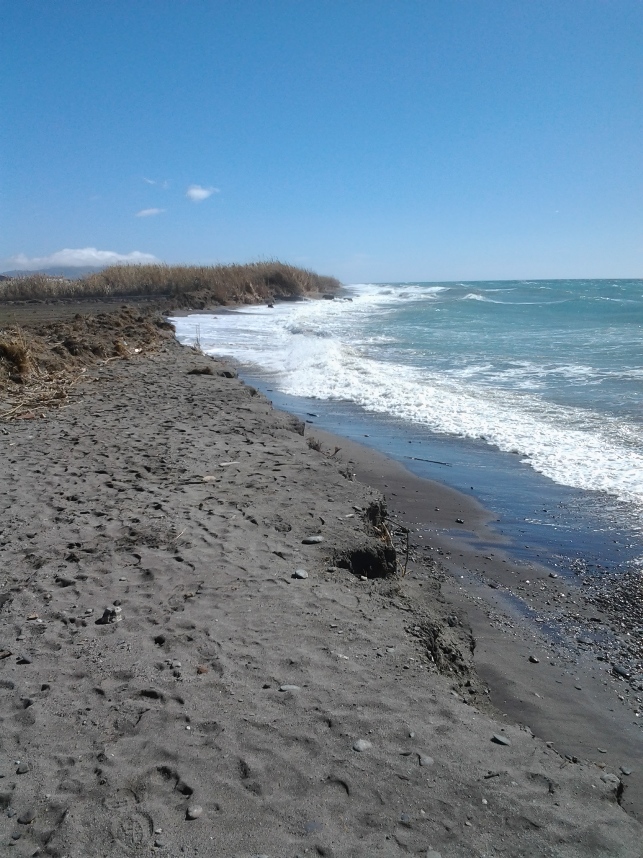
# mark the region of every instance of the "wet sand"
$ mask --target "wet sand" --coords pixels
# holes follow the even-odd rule
[[[561,660],[553,669],[518,617],[505,626],[504,603],[488,606],[476,586],[501,599],[505,573],[501,544],[482,570],[501,586],[493,590],[473,573],[483,562],[458,529],[487,537],[488,514],[472,501],[344,441],[320,436],[322,450],[312,449],[301,425],[233,376],[226,364],[203,357],[167,338],[151,352],[92,364],[62,407],[0,424],[0,686],[2,737],[0,844],[14,855],[91,856],[317,855],[566,856],[640,856],[643,828],[629,811],[640,757],[625,776],[627,749],[600,727],[599,710],[584,689],[549,694]],[[589,740],[580,754],[562,728],[573,715]],[[392,575],[387,529],[396,541],[398,575]],[[537,720],[536,710],[555,715],[553,736]],[[388,496],[389,524],[378,519],[382,490]],[[595,730],[607,755],[593,752]],[[405,526],[413,527],[406,559]]]

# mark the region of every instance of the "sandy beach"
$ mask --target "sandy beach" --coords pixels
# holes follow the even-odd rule
[[[643,841],[640,733],[630,709],[618,699],[617,679],[585,656],[533,635],[532,627],[511,612],[510,588],[534,585],[536,607],[561,589],[546,569],[516,568],[491,530],[491,515],[468,497],[417,477],[369,450],[318,431],[279,411],[224,364],[177,344],[168,328],[149,329],[137,346],[138,311],[120,311],[121,353],[78,359],[76,383],[61,393],[62,408],[24,406],[18,418],[0,422],[0,681],[2,734],[0,849],[14,856],[284,856],[521,856],[641,858]],[[75,320],[88,344],[104,325]],[[482,554],[475,541],[498,545]]]

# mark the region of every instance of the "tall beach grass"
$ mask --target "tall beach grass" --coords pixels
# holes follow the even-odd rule
[[[153,298],[186,299],[192,295],[209,304],[251,303],[257,301],[275,299],[290,299],[313,293],[333,293],[341,285],[336,278],[319,275],[311,271],[276,261],[247,264],[207,266],[131,265],[113,266],[78,280],[70,280],[39,274],[13,278],[0,282],[0,302],[17,301],[48,301],[123,298]]]

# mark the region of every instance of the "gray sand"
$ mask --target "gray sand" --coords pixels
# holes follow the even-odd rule
[[[525,728],[493,714],[472,665],[467,629],[449,623],[450,612],[431,563],[413,564],[405,578],[364,576],[386,571],[386,544],[364,513],[380,495],[355,479],[345,458],[311,450],[288,416],[273,411],[266,400],[233,377],[187,374],[190,368],[220,365],[171,343],[155,356],[115,361],[91,370],[66,409],[0,426],[0,709],[2,720],[0,771],[0,853],[13,855],[90,856],[403,856],[618,856],[640,858],[643,827],[617,803],[623,789],[616,769],[581,760],[572,763]],[[304,545],[303,540],[317,534],[323,541]],[[352,557],[354,570],[337,567]]]

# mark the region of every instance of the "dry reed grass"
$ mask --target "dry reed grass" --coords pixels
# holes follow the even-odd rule
[[[114,360],[132,358],[153,351],[173,334],[172,326],[151,312],[144,316],[131,308],[122,308],[116,312],[94,316],[76,316],[72,319],[33,328],[14,327],[0,331],[0,420],[29,419],[40,416],[50,407],[64,407],[69,401],[72,389],[86,374],[88,368]]]
[[[335,278],[318,275],[311,271],[275,261],[240,265],[214,266],[124,265],[113,266],[78,280],[69,280],[37,274],[0,282],[0,302],[37,300],[43,301],[96,299],[118,297],[176,298],[180,296],[201,295],[214,304],[245,303],[273,298],[294,298],[305,294],[334,292],[340,284]]]

